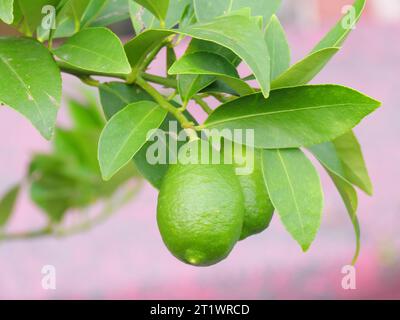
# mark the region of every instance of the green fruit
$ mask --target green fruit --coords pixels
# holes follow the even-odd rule
[[[263,177],[261,163],[261,152],[258,150],[247,152],[243,147],[243,156],[246,162],[246,165],[252,167],[254,164],[254,169],[250,175],[238,175],[239,180],[244,194],[245,208],[244,220],[242,233],[240,239],[242,240],[250,236],[260,233],[269,227],[274,211],[274,208],[270,200],[269,196]],[[236,164],[236,168],[243,167]]]
[[[176,164],[170,166],[162,183],[158,200],[157,221],[163,241],[174,256],[186,263],[198,266],[207,266],[215,264],[227,257],[240,237],[243,224],[244,200],[240,184],[232,165],[194,164]]]

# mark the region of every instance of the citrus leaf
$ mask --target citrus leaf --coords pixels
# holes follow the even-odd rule
[[[306,86],[281,89],[272,91],[268,100],[259,93],[243,97],[227,103],[215,110],[206,121],[205,128],[228,129],[253,129],[255,133],[255,147],[271,149],[280,148],[292,148],[313,145],[332,140],[347,132],[360,122],[363,118],[379,107],[380,103],[352,89],[335,85],[318,85],[316,86]]]
[[[105,8],[109,1],[105,0],[90,0],[90,1],[86,7],[80,21],[81,28],[83,28],[89,26],[98,16]]]
[[[134,84],[130,85],[120,82],[111,82],[107,83],[101,84],[99,88],[100,92],[100,97],[103,110],[107,119],[109,119],[128,105],[135,102],[146,101],[154,101],[152,97],[146,92],[142,89]]]
[[[271,80],[275,79],[286,70],[288,69],[290,65],[291,55],[285,32],[277,17],[273,15],[270,22],[267,27],[265,37],[268,46],[271,62]]]
[[[241,60],[236,54],[229,49],[216,43],[193,38],[190,42],[185,54],[190,54],[200,52],[208,52],[220,55],[227,59],[231,63],[236,67],[240,64]]]
[[[271,17],[277,10],[281,4],[281,0],[217,0],[219,1],[211,0],[194,0],[194,5],[196,14],[198,21],[207,21],[219,16],[225,15],[230,13],[230,12],[244,8],[250,8],[253,16],[257,16],[262,15],[264,21],[264,25],[269,21]]]
[[[349,183],[355,185],[368,194],[372,196],[373,190],[371,181],[368,173],[359,142],[353,132],[348,132],[332,141],[310,147],[310,151],[314,154],[319,161],[333,173]]]
[[[74,128],[82,130],[87,129],[97,129],[101,130],[104,126],[105,122],[96,105],[90,103],[88,106],[81,104],[76,101],[72,100],[68,102],[69,114],[71,118]]]
[[[336,54],[352,29],[359,20],[365,6],[365,0],[356,0],[353,5],[356,15],[354,21],[345,21],[350,18],[346,16],[338,22],[338,23],[328,34],[312,51],[308,56],[294,65],[272,82],[271,87],[273,89],[294,86],[304,85],[311,81],[328,63]]]
[[[304,85],[310,82],[326,65],[331,59],[341,48],[327,48],[315,52],[311,54],[304,59],[298,62],[292,66],[271,83],[272,89],[276,89],[281,88],[295,86]]]
[[[182,25],[186,25],[192,23],[195,16],[193,7],[192,0],[169,0],[169,6],[168,11],[165,20],[165,27],[170,28],[176,27],[178,24]],[[148,10],[140,6],[136,3],[132,1],[130,4],[131,8],[131,18],[134,26],[139,33],[143,28],[152,29],[160,28],[161,24],[159,20]]]
[[[187,54],[177,61],[174,64],[169,70],[169,74],[190,75],[214,75],[226,82],[237,92],[241,95],[245,95],[253,93],[254,91],[246,82],[242,81],[234,65],[229,62],[226,58],[217,54],[208,52],[195,52],[197,53]]]
[[[14,19],[13,8],[14,4],[14,0],[0,0],[0,20],[4,21],[5,23],[10,24],[12,23]]]
[[[304,252],[308,250],[315,237],[320,226],[323,207],[323,194],[319,175],[314,167],[301,150],[297,149],[287,149],[283,150],[264,150],[262,154],[262,166],[264,178],[271,200],[279,215],[283,224],[287,230],[300,245]]]
[[[102,105],[107,118],[111,118],[115,114],[131,103],[146,100],[153,101],[152,97],[140,88],[133,85],[127,85],[118,81],[100,85],[100,93]],[[166,164],[159,163],[151,165],[147,159],[147,150],[154,142],[149,141],[141,148],[133,158],[135,165],[143,177],[145,177],[155,188],[159,189],[163,178],[167,172],[170,161],[166,161]],[[170,131],[170,122],[177,126],[177,132],[183,130],[181,126],[172,115],[168,114],[164,121],[159,128],[165,132],[165,134]],[[166,142],[167,159],[170,159],[169,154],[171,149],[173,154],[174,143],[170,144],[171,140],[175,138],[171,134],[166,141],[160,141],[162,142]],[[190,114],[186,112],[185,114],[188,119],[194,123],[197,123]],[[186,142],[177,142],[178,147]]]
[[[125,51],[132,69],[134,69],[141,65],[143,61],[149,53],[151,51],[161,42],[167,37],[173,34],[173,32],[168,30],[157,30],[152,29],[144,31],[125,44]]]
[[[6,225],[6,224],[9,220],[13,212],[20,190],[20,185],[18,185],[13,187],[8,191],[6,193],[0,200],[0,229]]]
[[[341,46],[346,39],[349,34],[354,28],[357,23],[361,17],[361,16],[366,4],[366,0],[356,0],[352,6],[355,11],[355,16],[353,21],[352,18],[354,18],[347,15],[340,19],[340,20],[334,27],[314,48],[311,52],[315,52],[329,47],[337,47]]]
[[[262,32],[259,28],[255,20],[249,17],[241,15],[233,15],[217,18],[211,21],[204,23],[198,23],[179,30],[176,32],[199,39],[214,42],[229,49],[242,59],[249,67],[253,72],[260,85],[264,96],[268,97],[270,89],[270,61],[268,48]]]
[[[358,198],[357,193],[353,186],[338,176],[331,172],[330,175],[343,200],[352,223],[356,239],[356,247],[352,262],[353,266],[355,264],[358,258],[360,251],[360,247],[361,245],[360,240],[361,234],[360,227],[357,215],[358,202]]]
[[[357,193],[355,189],[349,181],[343,168],[343,164],[341,159],[341,155],[336,151],[334,145],[329,142],[322,145],[310,147],[310,150],[326,170],[330,176],[342,198],[350,218],[354,229],[356,240],[356,247],[353,259],[353,265],[356,262],[360,251],[360,228],[357,215],[358,201]],[[352,133],[349,133],[344,136],[353,135]],[[354,153],[355,149],[349,152]]]
[[[46,48],[36,41],[28,38],[18,38],[0,37],[0,101],[21,113],[32,122],[32,123],[46,139],[50,139],[53,133],[61,98],[61,78],[59,69]]]
[[[89,28],[81,31],[70,38],[61,46],[53,51],[62,61],[63,61],[74,67],[89,71],[113,74],[129,74],[131,69],[120,40],[113,32],[106,28],[97,27],[99,28]]]
[[[193,75],[179,75],[178,78],[178,90],[184,104],[188,103],[189,100],[196,94],[207,87],[214,82],[218,78],[215,76]]]
[[[172,46],[168,46],[166,50],[166,60],[167,72],[177,60],[177,56],[175,51],[173,47]],[[176,79],[176,76],[167,74],[167,78],[174,79]]]
[[[188,102],[194,95],[213,85],[213,90],[222,86],[227,87],[223,90],[227,91],[228,89],[233,91],[236,96],[238,94],[225,83],[220,80],[217,80],[217,77],[209,75],[180,75],[178,78],[178,89],[184,104]],[[217,54],[225,58],[236,67],[240,63],[241,59],[234,53],[231,50],[213,42],[201,40],[193,38],[190,43],[186,52],[186,54],[192,54],[202,52],[209,52]]]
[[[133,0],[138,3],[147,9],[156,17],[161,21],[164,21],[166,17],[168,10],[169,4],[169,0]]]
[[[107,1],[105,5],[102,10],[96,18],[90,25],[94,27],[95,26],[106,26],[125,20],[129,19],[129,4],[134,1],[130,0],[114,0],[110,1]]]
[[[252,70],[261,87],[264,96],[268,98],[270,87],[270,64],[268,48],[264,39],[264,35],[258,26],[256,20],[244,15],[237,14],[233,14],[228,16],[218,18],[206,23],[197,23],[178,30],[149,30],[142,33],[130,41],[124,46],[129,60],[133,68],[138,66],[152,49],[156,47],[163,39],[175,33],[184,35],[199,39],[216,43],[229,49],[242,59]]]
[[[137,152],[141,149],[148,139],[147,135],[150,130],[159,128],[167,115],[167,112],[155,103],[148,101],[143,101],[128,105],[122,110],[113,116],[107,124],[101,135],[99,143],[99,161],[103,179],[108,180],[131,160]]]
[[[221,75],[230,77],[235,78],[239,78],[239,75],[234,65],[233,65],[224,57],[214,53],[208,52],[197,52],[195,53],[187,54],[175,62],[167,72],[172,75],[183,74],[196,75],[194,74],[214,75],[218,76]]]

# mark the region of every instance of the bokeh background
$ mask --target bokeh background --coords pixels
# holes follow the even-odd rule
[[[157,192],[146,184],[135,200],[127,205],[109,220],[87,232],[63,239],[50,238],[0,243],[0,299],[122,299],[361,299],[400,299],[400,165],[399,141],[400,137],[400,92],[399,83],[400,63],[400,0],[369,0],[366,13],[345,44],[343,49],[314,82],[319,83],[336,83],[351,86],[383,101],[383,107],[355,129],[361,141],[376,193],[371,198],[360,194],[359,218],[362,230],[362,250],[357,266],[357,290],[342,290],[342,266],[350,263],[354,250],[354,236],[351,224],[341,200],[327,176],[322,175],[326,199],[322,227],[310,251],[304,254],[284,229],[276,215],[269,230],[238,244],[228,259],[212,268],[194,268],[183,264],[170,255],[161,240],[155,220]],[[295,61],[307,53],[340,16],[343,5],[351,4],[351,0],[284,0],[284,5],[279,15],[287,30]],[[0,194],[24,176],[33,152],[48,150],[49,146],[38,134],[28,122],[11,109],[2,107],[0,111]],[[27,194],[23,194],[7,231],[14,232],[38,228],[44,223],[43,213],[31,204]],[[55,265],[57,273],[57,290],[43,291],[41,284],[43,265]],[[64,77],[65,96],[81,97],[80,84],[71,77]],[[164,67],[158,62],[151,67],[153,73],[163,73]],[[129,26],[118,25],[121,34],[129,32]],[[65,121],[66,111],[62,110],[59,122]],[[81,219],[73,215],[70,219]]]

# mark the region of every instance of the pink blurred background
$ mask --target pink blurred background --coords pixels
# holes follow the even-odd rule
[[[106,299],[301,299],[319,299],[400,298],[400,200],[398,183],[400,176],[400,152],[397,148],[400,135],[400,94],[398,78],[400,71],[400,0],[369,1],[367,13],[349,38],[341,52],[316,79],[316,83],[336,83],[351,86],[382,101],[382,108],[363,122],[356,130],[361,141],[376,193],[370,198],[360,194],[359,218],[362,230],[362,251],[357,267],[357,290],[342,290],[342,267],[350,263],[354,249],[354,236],[351,224],[341,200],[327,176],[323,174],[326,203],[321,230],[309,252],[304,254],[283,228],[276,215],[269,230],[238,244],[228,259],[211,268],[196,268],[184,265],[171,256],[163,244],[157,228],[155,216],[157,192],[147,184],[135,200],[129,204],[110,220],[86,233],[62,239],[48,239],[0,243],[0,299]],[[33,152],[45,150],[49,147],[27,121],[9,108],[0,108],[0,194],[24,176],[27,164]],[[350,1],[333,1],[289,0],[280,15],[287,29],[294,62],[308,52],[340,15],[342,6]],[[20,231],[39,227],[44,223],[43,214],[31,204],[27,194],[23,194],[10,225],[9,231]],[[46,291],[41,286],[43,265],[55,265],[57,273],[57,289]],[[65,77],[64,88],[66,95],[80,96],[79,83],[71,77]],[[154,64],[151,71],[158,74],[164,70],[161,64]],[[62,110],[59,121],[64,121],[66,111]],[[296,3],[296,10],[288,10]]]

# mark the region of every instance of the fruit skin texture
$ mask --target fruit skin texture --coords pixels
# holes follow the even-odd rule
[[[261,153],[258,149],[246,155],[248,161],[254,161],[254,171],[249,175],[238,175],[244,196],[245,206],[245,210],[243,228],[240,240],[242,240],[250,236],[260,233],[268,228],[273,216],[274,208],[270,200],[269,196],[263,177],[261,163]]]
[[[232,165],[189,165],[176,164],[170,166],[162,184],[158,200],[157,219],[159,228],[164,242],[173,255],[183,262],[197,266],[209,266],[219,262],[227,257],[240,237],[243,225],[244,201],[239,181]]]

